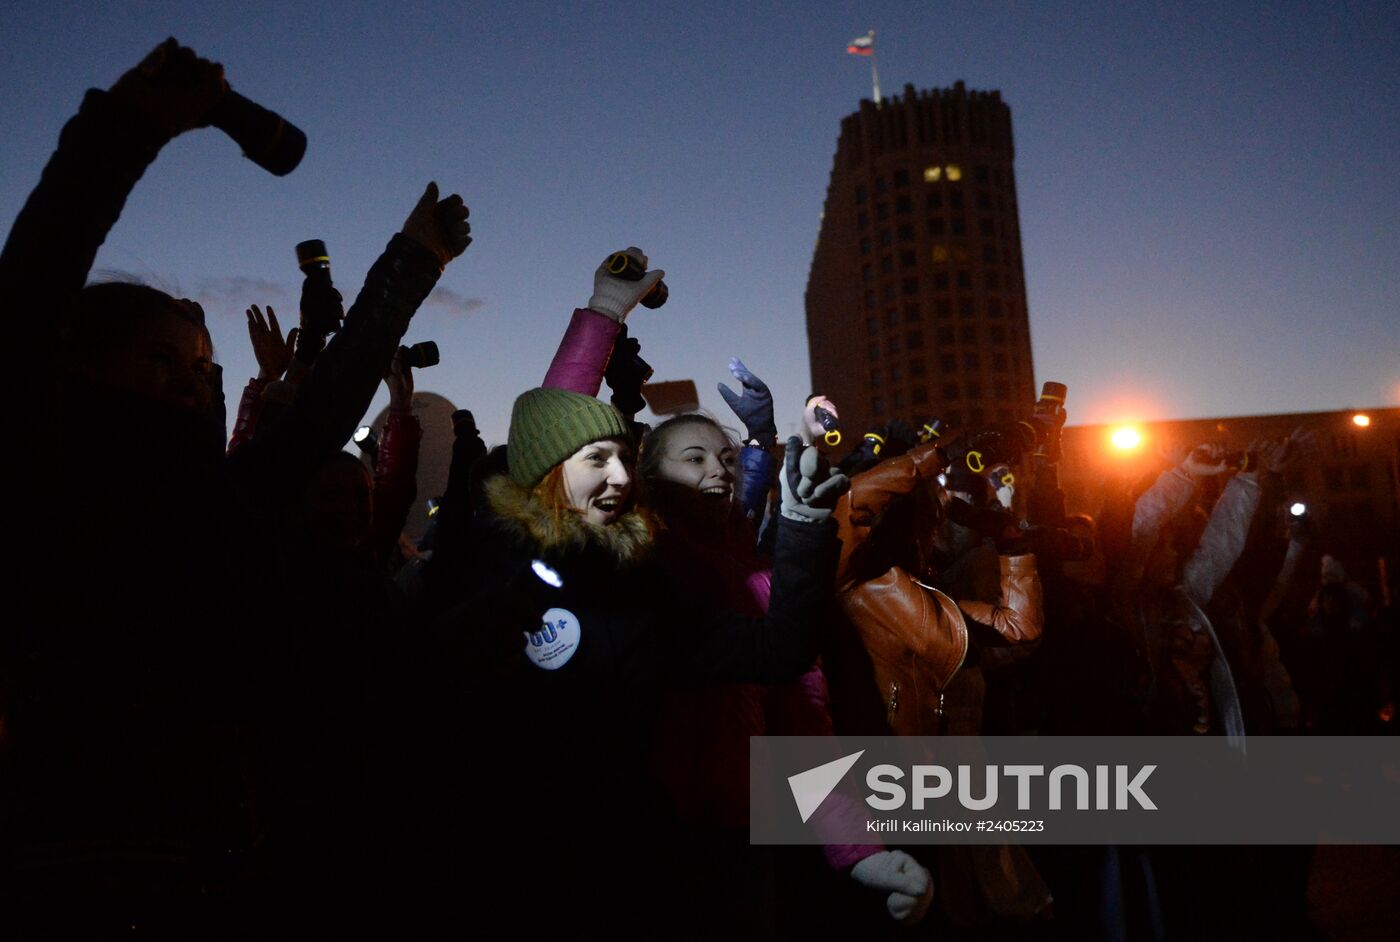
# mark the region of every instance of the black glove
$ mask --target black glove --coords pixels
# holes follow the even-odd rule
[[[646,405],[640,389],[651,377],[653,370],[640,356],[640,344],[638,340],[629,336],[625,322],[621,322],[619,331],[604,376],[606,383],[612,391],[611,402],[622,414],[630,419],[644,409]]]

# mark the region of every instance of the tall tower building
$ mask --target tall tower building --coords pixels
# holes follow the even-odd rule
[[[934,415],[961,429],[1018,417],[1034,399],[1034,380],[1016,196],[1010,111],[997,92],[970,92],[959,81],[950,89],[919,91],[907,84],[901,97],[878,104],[863,100],[859,111],[843,119],[805,297],[812,387],[836,403],[849,436],[892,419],[902,417],[916,426]]]

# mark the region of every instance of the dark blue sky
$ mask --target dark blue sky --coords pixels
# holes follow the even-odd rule
[[[845,42],[875,26],[884,91],[952,84],[999,89],[1013,110],[1024,253],[1037,378],[1067,381],[1073,422],[1400,405],[1400,8],[1392,3],[1146,4],[1073,2],[509,3],[7,3],[0,59],[0,221],[8,228],[85,88],[107,85],[167,34],[224,63],[233,87],[294,119],[311,138],[304,165],[285,180],[266,176],[217,131],[192,133],[170,145],[140,185],[98,259],[98,269],[128,273],[205,302],[232,402],[253,369],[242,310],[251,302],[271,303],[292,320],[300,280],[291,247],[306,237],[328,241],[338,282],[349,294],[430,178],[467,198],[477,240],[414,323],[408,339],[437,339],[445,357],[419,384],[475,411],[488,440],[503,440],[512,397],[540,380],[571,309],[589,298],[593,268],[608,251],[635,242],[667,269],[672,301],[657,313],[640,309],[629,322],[661,379],[694,377],[707,407],[725,413],[713,386],[738,353],[794,409],[809,390],[802,298],[840,119],[870,93],[867,62],[844,54]]]

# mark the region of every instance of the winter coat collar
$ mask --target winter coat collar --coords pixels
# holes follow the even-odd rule
[[[650,557],[656,527],[649,514],[635,509],[625,514],[612,525],[602,526],[590,523],[576,512],[557,514],[545,506],[526,489],[502,475],[488,479],[484,487],[487,502],[496,519],[497,528],[522,543],[538,547],[542,552],[554,556],[566,556],[594,552],[606,556],[619,568],[629,568]]]

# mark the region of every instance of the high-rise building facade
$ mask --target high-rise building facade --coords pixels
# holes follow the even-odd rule
[[[1034,380],[1017,207],[1010,110],[997,92],[968,91],[960,81],[951,88],[920,92],[907,84],[902,96],[876,104],[866,99],[842,124],[805,297],[813,389],[836,403],[847,431],[856,434],[898,417],[917,425],[932,415],[963,428],[1020,417],[1034,397]]]

